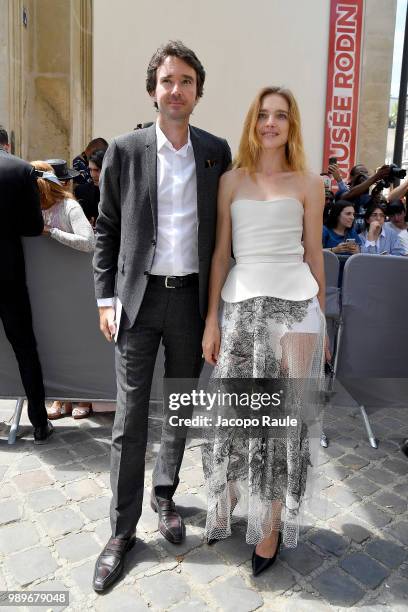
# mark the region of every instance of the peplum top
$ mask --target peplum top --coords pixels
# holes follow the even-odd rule
[[[308,264],[303,261],[304,249],[301,243],[303,228],[304,209],[300,201],[292,197],[283,197],[278,199],[265,201],[246,199],[239,199],[232,202],[231,207],[233,251],[236,263],[229,272],[221,293],[222,299],[226,302],[237,302],[260,296],[268,296],[295,301],[302,301],[316,296],[319,288],[316,280],[312,274]]]

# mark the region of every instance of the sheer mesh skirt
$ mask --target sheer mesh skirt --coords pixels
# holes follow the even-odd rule
[[[221,331],[222,337],[219,358],[209,385],[232,387],[237,380],[241,389],[243,379],[251,379],[247,384],[248,389],[261,388],[267,381],[279,380],[279,385],[284,387],[283,401],[275,415],[297,415],[297,425],[283,430],[277,435],[275,430],[251,427],[247,430],[237,427],[227,426],[206,428],[202,452],[203,468],[207,487],[208,501],[206,535],[208,539],[222,539],[231,535],[231,519],[235,508],[247,518],[246,541],[255,545],[269,535],[273,529],[281,529],[284,546],[297,546],[300,509],[310,475],[311,459],[309,420],[304,418],[310,403],[316,401],[316,394],[310,392],[323,387],[325,320],[316,298],[298,302],[269,297],[256,297],[242,302],[225,304]],[[217,417],[225,413],[225,406],[217,406],[218,414],[213,413],[213,422],[217,423]],[[320,410],[319,406],[309,406]]]

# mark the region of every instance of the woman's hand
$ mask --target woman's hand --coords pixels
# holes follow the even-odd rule
[[[48,225],[44,225],[44,227],[42,233],[44,235],[49,235],[52,228],[52,227]]]
[[[360,252],[360,250],[359,245],[355,242],[343,242],[341,243],[340,243],[336,246],[331,248],[331,251],[336,254],[355,254]]]
[[[356,254],[360,252],[360,248],[359,246],[356,242],[352,242],[350,243],[346,243],[348,251],[352,254]]]
[[[203,355],[206,362],[212,365],[216,365],[218,359],[220,347],[220,331],[218,321],[207,321],[206,324],[203,336],[202,345]]]
[[[348,253],[350,249],[348,244],[344,242],[343,242],[341,243],[340,243],[334,247],[331,248],[331,251],[336,254],[344,254]]]
[[[325,354],[325,358],[326,362],[330,363],[332,359],[332,357],[330,349],[330,342],[329,337],[326,333],[325,340],[325,344],[324,348]]]

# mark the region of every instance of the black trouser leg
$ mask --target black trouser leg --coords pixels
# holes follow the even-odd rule
[[[11,344],[17,360],[22,382],[28,402],[28,417],[34,427],[44,426],[47,422],[47,414],[45,406],[45,394],[41,368],[32,323],[31,309],[27,290],[24,288],[15,293],[14,289],[10,299],[0,300],[0,316],[2,320],[6,336]]]

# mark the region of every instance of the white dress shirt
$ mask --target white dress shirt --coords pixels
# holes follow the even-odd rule
[[[364,245],[366,248],[372,246],[379,248],[380,240],[381,236],[383,238],[385,238],[385,231],[384,224],[381,229],[381,231],[377,239],[375,240],[369,240],[366,236]],[[365,233],[368,234],[368,233],[369,232]]]
[[[197,273],[199,269],[198,254],[198,232],[196,171],[194,153],[191,142],[189,129],[187,143],[177,151],[169,141],[156,122],[157,154],[157,185],[158,223],[155,253],[150,274],[168,276],[182,276],[192,273]],[[97,299],[98,306],[115,306],[114,297]],[[116,298],[116,307],[120,306]]]
[[[157,152],[157,181],[158,223],[155,253],[150,274],[155,275],[162,275],[181,276],[198,272],[197,202],[196,171],[194,153],[190,138],[190,132],[188,132],[188,142],[180,149],[176,151],[156,122]]]

